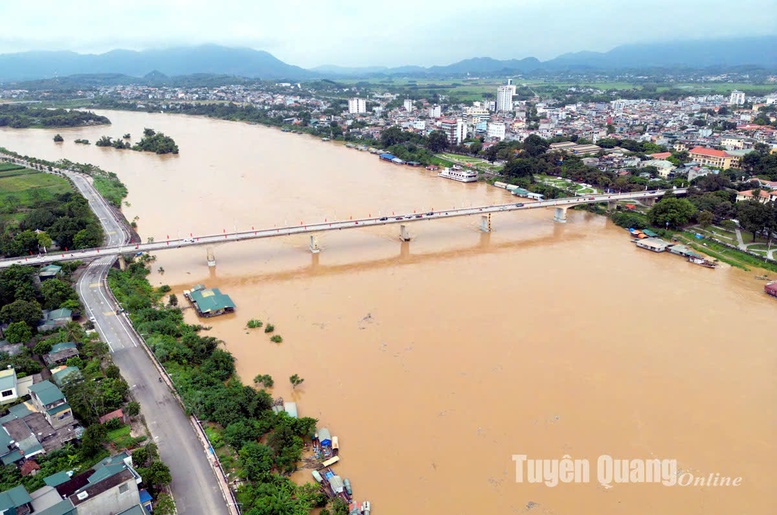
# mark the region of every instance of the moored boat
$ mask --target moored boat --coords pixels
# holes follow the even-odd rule
[[[775,297],[777,297],[777,281],[776,281],[768,283],[764,287],[764,291],[769,295]]]
[[[468,183],[469,182],[477,182],[478,178],[478,174],[476,172],[467,170],[445,168],[437,175],[440,177],[455,180],[455,181]]]
[[[689,256],[688,261],[695,264],[709,268],[716,268],[717,264],[716,262],[700,257],[693,256]]]

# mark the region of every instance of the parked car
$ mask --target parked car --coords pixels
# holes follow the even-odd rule
[[[381,221],[387,221],[388,219],[388,217],[382,217],[378,220]]]
[[[516,203],[515,206],[518,207],[523,207],[524,205],[524,203]]]

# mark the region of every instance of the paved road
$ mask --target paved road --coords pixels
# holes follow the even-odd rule
[[[141,345],[129,322],[124,315],[116,315],[117,306],[107,288],[106,277],[116,257],[108,256],[94,261],[88,266],[77,282],[77,290],[102,339],[108,343],[115,363],[120,367],[123,376],[129,384],[134,396],[141,406],[141,411],[158,446],[161,458],[170,468],[173,479],[171,487],[176,501],[179,514],[192,515],[228,514],[227,507],[220,492],[203,448],[188,419],[165,383],[159,382],[160,376],[151,359]],[[102,197],[94,189],[89,178],[77,173],[65,172],[84,196],[102,223],[108,239],[108,245],[115,246],[129,241],[129,234]]]
[[[328,231],[350,229],[389,224],[404,224],[421,221],[504,212],[546,208],[567,208],[582,204],[586,204],[656,198],[664,195],[666,191],[659,190],[614,194],[606,194],[590,195],[533,202],[518,202],[505,204],[453,209],[423,213],[415,213],[328,222],[277,228],[232,232],[213,235],[204,235],[181,239],[169,239],[157,242],[132,244],[113,244],[97,249],[86,249],[67,252],[56,252],[40,256],[33,256],[0,260],[0,268],[16,263],[25,264],[43,264],[58,261],[97,258],[107,255],[115,255],[139,252],[151,252],[191,246],[213,245],[222,243],[252,239],[268,238]],[[673,189],[674,194],[685,194],[687,189]]]

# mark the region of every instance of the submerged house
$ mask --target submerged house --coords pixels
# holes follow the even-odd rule
[[[229,296],[223,293],[217,288],[206,288],[202,285],[196,285],[190,290],[183,291],[184,297],[189,300],[197,312],[199,316],[206,317],[216,316],[228,313],[234,312],[236,306]]]

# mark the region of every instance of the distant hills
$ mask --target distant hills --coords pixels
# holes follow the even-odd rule
[[[353,68],[330,65],[307,69],[285,63],[267,52],[252,49],[205,45],[146,51],[115,50],[102,54],[81,54],[65,51],[46,51],[0,54],[0,81],[32,80],[83,74],[119,75],[160,79],[167,76],[206,74],[268,79],[302,80],[320,78],[355,77],[382,75],[427,76],[449,76],[568,71],[584,71],[657,68],[688,68],[693,69],[750,66],[777,70],[777,35],[744,38],[621,45],[607,52],[585,52],[569,53],[544,62],[534,58],[499,60],[486,57],[471,58],[444,66],[363,67]]]

